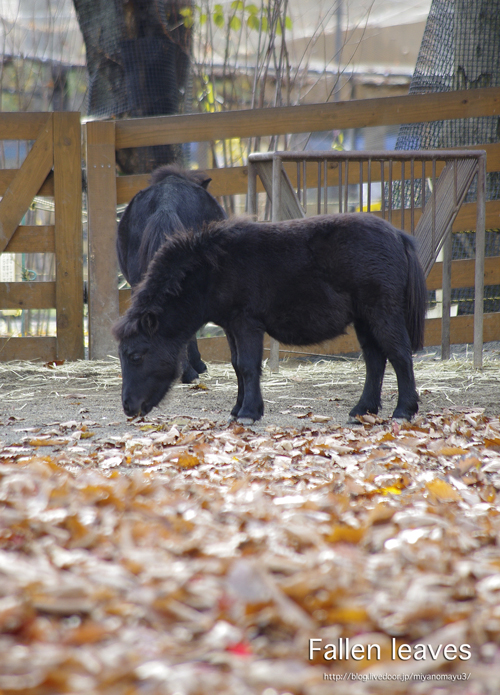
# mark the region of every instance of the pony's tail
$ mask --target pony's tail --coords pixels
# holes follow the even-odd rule
[[[148,267],[151,260],[168,236],[176,232],[186,231],[178,215],[174,212],[160,208],[149,219],[143,233],[138,253],[138,259],[141,270],[141,275],[143,275]]]
[[[414,239],[402,232],[402,239],[407,257],[408,261],[408,274],[406,290],[406,324],[410,339],[412,350],[416,351],[423,348],[424,340],[425,318],[427,306],[427,292],[425,276],[418,258]]]

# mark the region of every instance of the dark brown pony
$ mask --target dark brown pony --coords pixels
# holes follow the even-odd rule
[[[117,240],[117,249],[119,264],[125,278],[133,289],[145,275],[148,266],[156,252],[167,238],[177,232],[188,230],[200,230],[206,223],[227,218],[226,213],[216,200],[206,189],[211,180],[203,171],[183,170],[174,165],[160,167],[152,173],[149,186],[135,195],[127,207],[118,225]],[[200,357],[195,336],[187,344],[186,354],[183,359],[182,381],[189,384],[207,369]]]
[[[239,219],[216,223],[200,233],[180,233],[168,239],[156,255],[127,312],[115,327],[123,374],[122,401],[126,415],[146,414],[161,401],[178,374],[179,357],[183,347],[196,330],[209,320],[223,327],[226,333],[238,382],[238,397],[231,416],[245,423],[257,420],[263,415],[260,375],[264,332],[287,345],[304,345],[318,343],[344,333],[347,326],[353,322],[366,364],[366,382],[359,401],[351,410],[351,417],[378,412],[381,402],[381,388],[387,359],[393,364],[397,377],[399,398],[392,417],[410,419],[419,410],[413,371],[412,352],[422,347],[427,293],[424,275],[418,260],[413,239],[382,219],[370,214],[356,213],[321,216],[272,224]]]

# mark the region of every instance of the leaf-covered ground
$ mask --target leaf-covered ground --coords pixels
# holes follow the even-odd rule
[[[225,395],[228,407],[235,394],[232,376],[213,366],[197,390],[179,389],[167,405],[147,420],[129,422],[96,415],[101,398],[116,399],[120,377],[108,367],[85,367],[87,390],[73,391],[80,368],[66,366],[45,372],[17,366],[17,395],[6,366],[0,376],[2,439],[0,446],[0,693],[50,694],[54,693],[296,695],[395,693],[499,693],[500,684],[500,411],[480,400],[497,389],[499,361],[493,358],[477,373],[466,359],[436,366],[424,361],[416,370],[423,403],[421,414],[410,425],[371,417],[350,428],[338,417],[350,382],[357,392],[364,373],[357,363],[284,369],[264,380],[265,395],[285,421],[271,414],[257,427],[227,426],[222,398],[219,414],[202,404],[207,392]],[[394,386],[388,374],[385,399],[390,401]],[[61,416],[54,420],[55,382]],[[45,393],[45,418],[39,408],[40,394]],[[197,415],[189,398],[201,404]],[[97,381],[91,390],[89,368]]]

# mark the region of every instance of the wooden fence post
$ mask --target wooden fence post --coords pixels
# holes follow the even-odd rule
[[[57,359],[75,360],[84,358],[83,321],[83,259],[82,212],[81,140],[80,113],[56,112],[53,117],[54,179],[56,282],[57,352]]]
[[[94,121],[86,124],[86,151],[88,196],[89,286],[89,359],[106,359],[117,355],[117,347],[111,332],[112,325],[118,319],[119,313],[118,284],[118,264],[115,246],[116,226],[116,176],[115,153],[115,124],[111,122]]]

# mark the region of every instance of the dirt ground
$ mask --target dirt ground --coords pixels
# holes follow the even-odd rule
[[[135,430],[143,421],[129,420],[122,411],[120,399],[121,378],[118,360],[103,362],[84,361],[51,367],[29,363],[5,363],[0,365],[0,419],[2,444],[21,442],[28,432],[47,432],[63,423],[85,424],[94,436],[80,445],[91,448],[97,442]],[[263,419],[252,427],[257,430],[272,426],[299,429],[310,421],[331,425],[346,425],[348,413],[359,397],[364,379],[364,364],[360,356],[313,361],[291,361],[281,363],[279,373],[271,375],[265,363],[263,369],[262,387],[266,411]],[[484,409],[486,415],[500,415],[500,343],[488,343],[484,349],[484,367],[480,371],[473,369],[471,346],[455,346],[451,361],[441,362],[439,348],[428,349],[415,357],[415,375],[421,400],[420,413],[440,412],[447,408],[454,410],[464,408]],[[160,405],[146,418],[146,422],[188,425],[193,420],[208,420],[213,426],[224,427],[236,397],[236,380],[231,365],[212,363],[197,385],[176,385]],[[397,396],[396,378],[389,366],[384,381],[382,418],[390,418]]]

